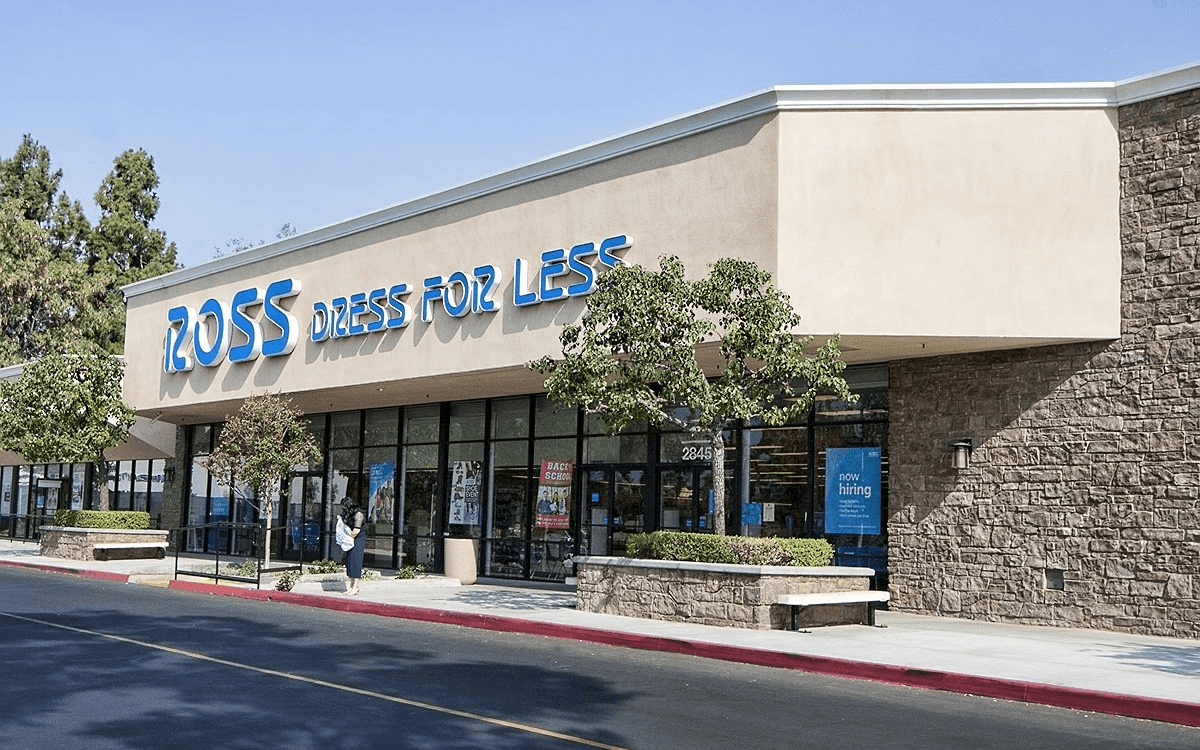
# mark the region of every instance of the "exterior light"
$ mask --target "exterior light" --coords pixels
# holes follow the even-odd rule
[[[970,459],[973,449],[973,440],[969,437],[963,437],[951,443],[950,447],[952,451],[952,465],[954,469],[961,470],[969,468],[970,464]]]

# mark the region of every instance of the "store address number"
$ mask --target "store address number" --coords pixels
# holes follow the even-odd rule
[[[682,450],[681,460],[685,462],[692,461],[711,461],[713,454],[712,444],[708,443],[683,443]]]

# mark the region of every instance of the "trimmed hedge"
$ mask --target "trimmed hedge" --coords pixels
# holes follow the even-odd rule
[[[145,530],[150,528],[150,514],[143,511],[116,511],[74,510],[62,509],[55,512],[54,521],[56,526],[99,529]]]
[[[630,535],[626,542],[626,556],[634,558],[730,564],[767,565],[812,567],[829,565],[833,557],[833,548],[823,539],[738,537],[675,531],[656,531]]]

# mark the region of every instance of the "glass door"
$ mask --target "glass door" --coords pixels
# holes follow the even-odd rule
[[[644,518],[646,499],[645,470],[639,467],[617,465],[584,467],[582,473],[584,485],[581,554],[624,556],[627,536],[645,530]]]
[[[660,514],[658,528],[671,531],[708,532],[712,531],[713,497],[711,469],[705,469],[695,466],[686,466],[677,468],[660,468],[658,485]]]
[[[317,473],[292,474],[286,486],[287,495],[284,499],[283,523],[286,529],[283,552],[284,559],[312,561],[329,556],[323,531],[325,516],[322,506],[322,477]]]

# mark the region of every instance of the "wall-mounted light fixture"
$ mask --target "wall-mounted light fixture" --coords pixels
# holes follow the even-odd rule
[[[952,465],[954,469],[961,470],[969,468],[971,455],[973,450],[973,440],[969,437],[962,437],[949,444],[952,451]]]

